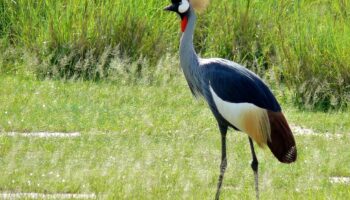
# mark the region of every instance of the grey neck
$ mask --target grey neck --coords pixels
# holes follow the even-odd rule
[[[193,36],[195,27],[196,17],[194,10],[191,7],[188,16],[188,22],[185,31],[182,35],[180,43],[180,64],[182,68],[185,75],[187,81],[192,91],[195,95],[199,94],[201,90],[201,83],[199,71],[199,59],[195,51],[193,44]]]
[[[195,13],[191,7],[188,16],[188,23],[184,33],[182,33],[182,35],[180,43],[180,57],[181,65],[184,69],[184,67],[188,67],[189,64],[192,64],[193,60],[193,59],[198,60],[197,54],[196,53],[194,49],[193,42],[193,38],[196,20],[196,16]]]

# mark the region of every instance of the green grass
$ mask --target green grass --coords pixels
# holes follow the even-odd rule
[[[214,118],[203,102],[194,100],[182,78],[157,86],[145,86],[141,84],[123,85],[100,82],[39,81],[30,77],[0,76],[0,128],[3,132],[14,131],[82,131],[82,137],[66,139],[49,138],[45,139],[0,136],[0,191],[59,193],[96,193],[100,199],[210,199],[214,197],[219,170],[220,154],[220,137]],[[316,130],[321,133],[325,131],[344,134],[341,138],[332,139],[315,136],[296,136],[299,156],[297,163],[290,165],[280,164],[268,150],[257,149],[260,166],[261,199],[350,199],[350,185],[332,184],[328,180],[330,176],[349,176],[350,151],[348,149],[350,127],[349,112],[338,112],[328,113],[301,111],[292,107],[288,98],[278,95],[289,122]],[[254,199],[253,174],[249,165],[251,159],[247,136],[231,130],[228,136],[228,169],[224,180],[223,199]]]

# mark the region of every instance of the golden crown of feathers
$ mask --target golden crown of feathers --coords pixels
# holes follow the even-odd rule
[[[208,6],[209,4],[209,0],[188,0],[192,6],[193,8],[194,9],[199,12],[203,12]]]

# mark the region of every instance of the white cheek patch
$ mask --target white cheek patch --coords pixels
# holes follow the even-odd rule
[[[179,13],[185,13],[187,10],[188,12],[188,10],[190,6],[188,1],[186,0],[182,0],[182,2],[180,4],[178,8]]]

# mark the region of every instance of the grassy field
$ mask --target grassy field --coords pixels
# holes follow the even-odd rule
[[[77,82],[45,80],[39,81],[29,76],[0,76],[0,150],[0,191],[51,193],[95,193],[99,199],[213,199],[219,172],[220,152],[220,139],[214,118],[203,102],[194,100],[182,78],[157,86],[146,86],[141,84],[127,85],[112,84],[111,82]],[[327,132],[331,134],[341,134],[341,137],[330,138],[319,136],[296,135],[299,160],[293,165],[280,165],[268,150],[259,149],[257,153],[260,161],[260,183],[262,199],[350,199],[350,184],[331,184],[329,178],[333,176],[350,176],[350,153],[349,149],[350,135],[350,117],[348,111],[330,113],[301,111],[291,106],[290,98],[283,95],[280,88],[275,91],[282,104],[289,123],[313,129],[321,135]],[[251,159],[247,136],[231,130],[228,136],[228,168],[224,182],[223,199],[254,199],[253,174],[249,165]],[[11,137],[2,135],[9,131],[25,132],[46,131],[81,132],[83,136],[74,138],[57,138]]]

